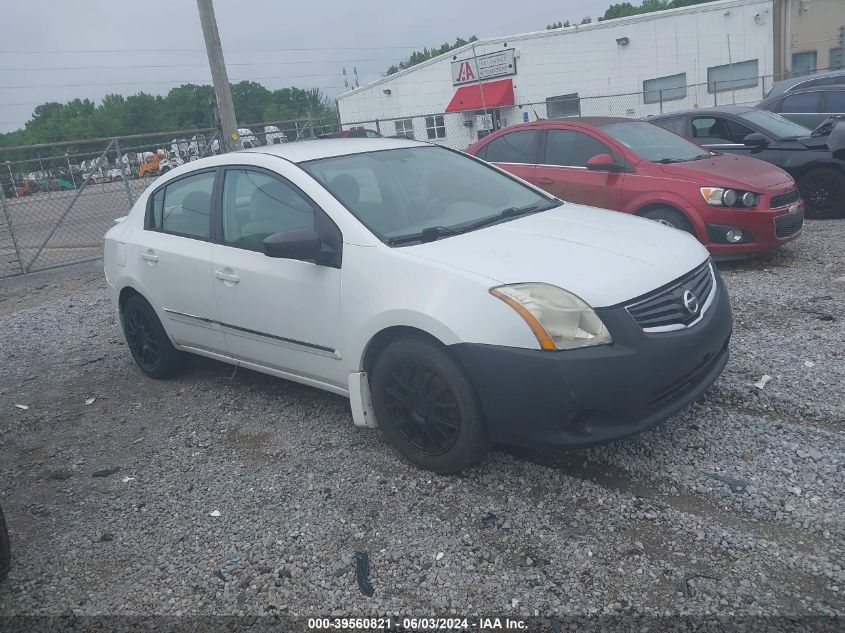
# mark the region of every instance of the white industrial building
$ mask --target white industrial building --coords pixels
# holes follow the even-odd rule
[[[803,24],[804,37],[825,50],[813,58],[817,68],[826,68],[828,51],[817,32],[830,30],[829,55],[831,63],[843,54],[839,25],[845,25],[845,0],[723,0],[705,4],[570,27],[480,40],[338,96],[338,112],[345,128],[360,126],[375,128],[385,136],[400,134],[462,148],[494,129],[537,118],[585,115],[642,116],[691,107],[758,101],[771,86],[774,77],[790,72],[790,62],[808,64],[808,54],[792,34]],[[807,27],[813,9],[825,19],[814,28]]]

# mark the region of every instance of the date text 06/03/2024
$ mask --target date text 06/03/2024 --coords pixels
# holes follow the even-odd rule
[[[365,618],[308,618],[308,630],[385,630],[430,631],[444,630],[461,631],[477,631],[481,632],[503,630],[527,630],[527,625],[525,621],[513,618],[485,617],[475,619],[463,618],[411,617],[397,618],[387,617]]]

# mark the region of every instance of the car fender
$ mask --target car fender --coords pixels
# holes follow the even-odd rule
[[[641,195],[634,199],[629,205],[629,212],[638,215],[649,207],[658,206],[666,206],[671,207],[679,211],[688,219],[695,229],[697,236],[701,237],[706,234],[706,229],[699,215],[686,199],[681,196],[668,191],[664,191],[658,196],[653,192],[648,192]]]
[[[841,150],[843,154],[843,160],[837,160],[834,158],[826,160],[820,160],[811,162],[800,166],[793,170],[794,178],[796,182],[808,173],[816,169],[823,168],[833,168],[843,173],[845,177],[845,150]]]

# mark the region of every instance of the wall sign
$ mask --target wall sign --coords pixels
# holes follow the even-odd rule
[[[458,85],[475,82],[492,78],[517,74],[514,56],[514,49],[509,48],[504,50],[467,59],[451,62],[453,85]]]

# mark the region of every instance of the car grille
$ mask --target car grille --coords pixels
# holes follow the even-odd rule
[[[792,213],[778,216],[774,219],[776,237],[782,239],[793,235],[799,232],[803,226],[803,214],[799,213]]]
[[[773,196],[770,201],[770,208],[777,208],[787,206],[799,200],[799,193],[795,190],[786,193]]]
[[[708,261],[683,277],[627,306],[627,311],[637,323],[646,331],[658,328],[676,329],[690,325],[702,315],[704,305],[714,289],[714,276],[711,263]],[[683,299],[685,291],[689,291],[696,297],[699,309],[691,312],[685,307]]]

